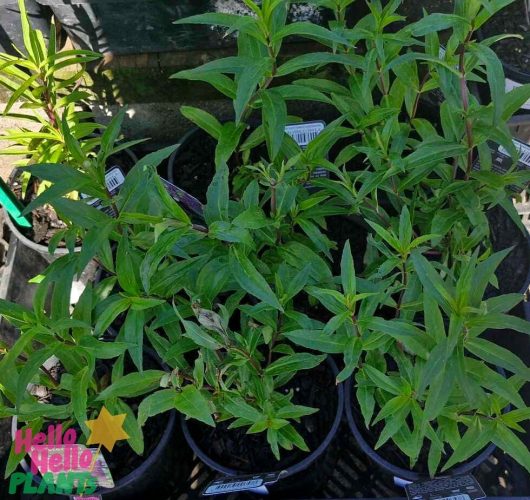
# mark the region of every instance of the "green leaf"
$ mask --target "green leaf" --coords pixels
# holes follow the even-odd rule
[[[118,357],[126,350],[127,346],[125,343],[113,341],[114,342],[101,341],[91,336],[83,336],[79,342],[79,346],[91,353],[96,357],[100,359],[112,359]]]
[[[375,447],[376,450],[381,447],[384,443],[398,432],[406,423],[406,419],[410,411],[410,405],[406,405],[396,412],[391,415],[386,419],[386,423],[384,428],[380,435]]]
[[[251,206],[238,215],[232,222],[233,225],[241,228],[250,229],[260,229],[269,225],[271,222],[266,216],[262,209],[258,206]]]
[[[130,304],[130,299],[117,295],[113,295],[104,301],[105,306],[98,318],[94,330],[94,335],[99,336],[103,334],[117,317],[120,314],[129,308]]]
[[[278,299],[265,279],[257,270],[247,256],[240,252],[235,247],[231,247],[229,255],[229,264],[231,272],[234,278],[243,289],[254,296],[278,310],[284,311]]]
[[[215,221],[222,220],[224,221],[228,219],[229,189],[228,185],[229,171],[226,163],[217,164],[217,169],[213,179],[207,191],[207,203],[204,209],[204,216],[207,223],[210,224]]]
[[[331,44],[340,44],[348,46],[352,45],[350,41],[339,33],[327,29],[319,25],[309,22],[293,22],[278,31],[273,38],[273,42],[277,42],[289,36],[299,36],[322,42],[328,42]]]
[[[493,425],[490,423],[475,417],[471,425],[466,431],[459,444],[451,456],[441,470],[444,471],[457,464],[466,460],[481,450],[492,441],[494,434]]]
[[[258,410],[249,404],[245,402],[243,398],[237,397],[229,396],[226,402],[223,403],[223,408],[235,417],[247,420],[250,422],[255,422],[261,419],[263,416]]]
[[[512,457],[530,473],[530,452],[525,444],[509,429],[504,425],[497,423],[492,439],[493,443],[503,450],[506,453]]]
[[[515,88],[506,94],[505,99],[504,105],[504,109],[501,117],[503,121],[507,121],[526,103],[530,100],[530,84],[525,84]]]
[[[397,380],[386,375],[377,369],[369,365],[364,365],[363,370],[366,374],[372,381],[375,385],[385,391],[395,395],[401,395],[402,391],[400,386]]]
[[[252,36],[261,42],[266,43],[264,37],[259,28],[257,21],[252,17],[245,15],[240,15],[224,13],[210,12],[205,13],[180,19],[174,22],[174,24],[190,24],[213,25],[222,26],[227,28],[231,31],[240,31]]]
[[[297,345],[323,353],[332,354],[342,353],[345,347],[348,338],[325,334],[320,330],[309,330],[303,329],[301,330],[295,330],[287,332],[283,332],[282,335]]]
[[[350,242],[351,241],[347,240],[344,246],[341,261],[341,279],[343,290],[346,295],[354,296],[356,293],[356,278],[353,257],[351,251]]]
[[[170,255],[173,248],[185,234],[188,229],[185,228],[175,230],[166,232],[160,236],[156,242],[149,249],[146,253],[140,267],[140,276],[145,292],[149,295],[151,284],[151,279],[155,273],[163,259]]]
[[[389,335],[405,345],[413,353],[427,359],[428,352],[429,337],[421,330],[404,320],[386,320],[382,318],[373,316],[365,319],[359,320],[359,326]]]
[[[296,372],[303,370],[315,368],[326,359],[327,355],[315,355],[307,353],[297,353],[291,355],[285,356],[271,363],[265,370],[265,374],[272,376],[283,375],[287,373]]]
[[[465,18],[454,14],[440,13],[434,13],[424,17],[410,26],[410,30],[415,37],[424,36],[430,33],[446,30],[447,29],[456,27],[465,29],[469,27],[469,21]]]
[[[505,78],[503,66],[498,57],[492,49],[483,44],[471,44],[469,47],[470,51],[476,55],[486,68],[486,74],[490,89],[494,112],[494,124],[498,123],[504,110],[505,102]]]
[[[253,61],[243,69],[237,80],[237,85],[236,98],[234,102],[235,118],[236,125],[239,125],[248,106],[256,90],[256,88],[263,78],[271,66],[271,58],[263,58],[256,61]]]
[[[285,76],[300,70],[311,67],[327,64],[335,63],[354,68],[361,69],[363,68],[363,60],[360,56],[336,54],[325,52],[311,52],[313,53],[304,54],[291,59],[279,67],[276,76]]]
[[[376,417],[373,421],[372,425],[374,425],[382,420],[386,419],[395,413],[399,411],[410,404],[410,397],[403,395],[392,397],[385,405],[384,405]]]
[[[363,347],[361,339],[358,337],[349,337],[344,350],[344,369],[337,375],[336,380],[337,383],[341,383],[350,377],[359,364],[359,360],[362,352],[362,347]]]
[[[372,390],[368,387],[364,385],[360,385],[356,391],[356,396],[359,403],[364,420],[366,428],[368,429],[374,412],[375,404],[375,399]]]
[[[176,409],[188,417],[193,418],[213,427],[215,423],[212,417],[212,411],[208,400],[201,390],[192,385],[186,385],[176,397],[175,404]]]
[[[123,339],[127,346],[131,358],[137,369],[141,372],[143,369],[143,344],[145,320],[145,312],[132,309],[128,311],[123,327]]]
[[[271,161],[275,160],[280,151],[285,133],[285,127],[287,123],[287,107],[284,99],[280,93],[274,89],[270,89],[261,93],[261,98],[263,103],[262,114],[262,120],[266,136],[268,149]]]
[[[103,401],[114,397],[133,398],[151,392],[159,387],[162,378],[166,372],[158,370],[146,370],[142,372],[135,372],[125,375],[101,392],[97,398],[98,401]]]
[[[116,258],[116,273],[119,284],[124,291],[134,296],[139,296],[140,288],[138,281],[138,263],[137,254],[133,253],[133,250],[130,244],[130,236],[124,231],[118,243]]]
[[[198,325],[196,323],[185,320],[181,320],[184,326],[186,331],[186,336],[192,340],[198,345],[206,348],[212,350],[216,350],[221,349],[222,345],[213,338],[210,334],[205,331]]]
[[[431,263],[416,250],[411,254],[414,267],[424,288],[427,289],[448,314],[456,308],[456,303],[443,280]]]
[[[182,106],[180,109],[181,113],[188,119],[205,131],[215,139],[219,139],[221,132],[222,125],[214,116],[207,112],[198,108],[187,106]]]
[[[138,409],[138,424],[142,427],[149,418],[176,408],[176,404],[177,392],[173,389],[164,389],[153,393],[142,400]]]
[[[464,346],[474,355],[492,365],[501,367],[521,377],[526,380],[530,380],[530,370],[520,358],[510,351],[494,343],[484,339],[478,338],[468,338]]]

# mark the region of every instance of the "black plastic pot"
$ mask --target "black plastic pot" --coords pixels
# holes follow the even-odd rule
[[[414,482],[429,479],[428,475],[423,475],[417,472],[397,466],[387,460],[374,450],[364,437],[359,427],[353,414],[353,402],[352,397],[354,389],[353,386],[353,376],[346,383],[345,390],[346,394],[345,399],[345,409],[348,425],[361,450],[375,463],[385,471],[394,477],[397,485],[403,485],[409,482]],[[492,454],[496,447],[494,444],[491,444],[470,461],[450,469],[445,475],[449,476],[453,476],[470,472],[482,463]]]
[[[337,387],[337,406],[335,415],[332,425],[321,444],[305,458],[301,461],[284,469],[285,471],[278,483],[268,487],[273,494],[280,494],[284,497],[293,498],[300,496],[305,496],[315,491],[334,469],[336,459],[332,444],[340,425],[343,413],[344,403],[344,387],[340,383]],[[197,457],[206,465],[213,470],[230,477],[249,474],[248,472],[235,470],[219,463],[210,457],[208,451],[200,447],[191,432],[186,418],[182,415],[181,424],[185,439]],[[334,361],[329,356],[326,361],[329,368],[336,377],[338,369]],[[275,464],[271,464],[271,471],[255,471],[255,473],[273,472],[279,470]]]

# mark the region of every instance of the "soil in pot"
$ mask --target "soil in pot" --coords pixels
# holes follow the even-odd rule
[[[504,63],[513,67],[522,73],[528,73],[528,66],[530,62],[530,26],[527,24],[525,14],[525,2],[521,1],[517,1],[499,11],[482,29],[483,36],[488,37],[501,34],[517,34],[523,38],[511,38],[504,39],[496,43],[493,47],[498,56]]]
[[[31,212],[31,216],[32,228],[19,228],[22,234],[36,243],[47,246],[51,238],[59,231],[67,228],[66,224],[58,218],[57,214],[50,205],[47,205],[37,208]],[[8,183],[9,186],[17,198],[22,201],[23,205],[27,205],[37,197],[37,184],[31,179],[23,197],[22,184],[19,173],[16,172],[10,176]],[[65,246],[62,242],[60,246]]]

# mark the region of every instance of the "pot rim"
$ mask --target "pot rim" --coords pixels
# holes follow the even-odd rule
[[[282,478],[292,476],[305,470],[322,455],[336,435],[343,417],[345,399],[343,383],[337,385],[338,398],[337,403],[337,411],[332,425],[329,431],[319,446],[304,459],[283,471]],[[181,425],[186,441],[198,458],[210,468],[227,476],[234,476],[243,475],[248,473],[225,467],[209,457],[208,454],[201,449],[191,434],[185,415],[181,414]],[[338,367],[332,358],[328,356],[325,361],[336,377],[339,372]],[[257,473],[265,471],[254,471]]]

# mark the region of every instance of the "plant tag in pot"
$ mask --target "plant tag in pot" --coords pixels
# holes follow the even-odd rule
[[[125,177],[120,167],[114,166],[107,171],[105,175],[105,182],[109,193],[113,196],[117,194],[125,181]],[[112,207],[108,206],[104,206],[102,201],[98,198],[92,198],[82,193],[79,195],[84,199],[90,199],[86,202],[91,206],[100,210],[112,217],[116,215]]]
[[[409,500],[475,500],[485,498],[486,496],[483,490],[477,481],[471,474],[464,475],[413,483],[405,486],[407,496]]]
[[[171,197],[177,202],[183,205],[183,206],[197,215],[203,218],[203,211],[204,209],[202,204],[199,200],[180,188],[171,183],[165,179],[160,178],[166,190]]]
[[[279,472],[265,473],[241,476],[227,477],[228,476],[222,477],[211,482],[205,489],[202,494],[202,496],[211,496],[231,493],[235,492],[250,491],[261,494],[269,494],[266,486],[276,483],[280,478],[283,473],[282,471]]]
[[[325,128],[326,125],[324,121],[313,121],[311,122],[305,122],[287,125],[285,128],[285,132],[295,141],[302,150],[306,149],[311,141],[317,137]],[[319,167],[314,170],[311,175],[312,178],[316,178],[329,177],[329,173],[326,169]]]
[[[490,148],[492,152],[492,171],[498,174],[503,175],[507,173],[512,166],[513,161],[508,151],[502,146],[490,145]],[[520,156],[517,165],[517,171],[530,170],[530,145],[524,143],[516,139],[513,139],[513,143]],[[481,171],[481,166],[478,158],[473,165],[473,169],[477,171]],[[521,192],[520,188],[511,185],[511,189],[516,192]]]

